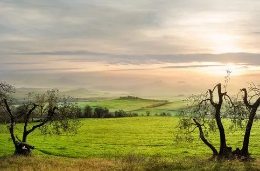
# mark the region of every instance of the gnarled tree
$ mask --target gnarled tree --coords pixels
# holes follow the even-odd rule
[[[240,90],[244,93],[243,97],[243,101],[245,105],[249,111],[249,115],[248,119],[244,136],[243,145],[242,149],[241,150],[242,155],[247,156],[249,156],[249,149],[248,151],[249,145],[250,135],[254,120],[256,117],[256,112],[260,105],[260,89],[256,86],[254,84],[250,84],[249,88],[249,92],[246,88],[244,88]],[[250,102],[253,101],[254,99],[254,102]]]
[[[231,98],[226,91],[226,83],[223,87],[221,84],[217,84],[213,89],[210,89],[204,94],[189,97],[187,100],[189,103],[188,107],[182,111],[181,116],[179,122],[179,126],[180,130],[177,136],[179,139],[184,137],[189,140],[193,138],[191,134],[193,132],[197,129],[199,130],[200,138],[206,146],[207,146],[211,149],[214,157],[221,158],[229,158],[251,159],[250,154],[248,149],[249,145],[250,135],[254,120],[256,117],[256,112],[260,105],[260,89],[252,83],[247,90],[246,88],[241,89],[242,94],[242,98],[238,96]],[[243,129],[245,128],[244,138],[243,145],[241,149],[237,148],[232,151],[232,147],[227,146],[226,139],[225,129],[222,122],[222,118],[225,118],[230,121],[231,127],[235,125]],[[219,138],[220,142],[219,147],[218,151],[213,144],[208,140],[208,133],[212,131],[219,131]]]
[[[217,84],[213,89],[209,89],[206,93],[196,96],[191,96],[188,100],[191,104],[184,110],[182,112],[182,117],[180,117],[179,126],[181,132],[185,131],[186,136],[191,134],[197,127],[201,135],[200,136],[201,140],[212,150],[213,156],[224,157],[229,157],[232,153],[231,148],[227,146],[226,142],[226,138],[225,131],[222,121],[222,112],[224,111],[225,114],[227,114],[226,106],[232,106],[233,102],[226,92],[222,91],[222,84]],[[206,137],[205,134],[207,135],[209,131],[216,131],[217,129],[219,132],[219,137],[220,141],[219,150],[216,149],[214,145],[209,142]]]
[[[10,119],[9,130],[11,138],[15,148],[15,154],[20,155],[31,155],[31,149],[34,149],[34,146],[27,144],[27,136],[40,127],[43,133],[54,133],[59,134],[63,132],[71,132],[75,133],[81,124],[77,118],[77,106],[71,103],[67,103],[65,98],[61,99],[59,96],[58,90],[54,90],[48,91],[43,94],[38,94],[30,93],[19,111],[13,110],[12,106],[15,104],[10,95],[15,92],[15,88],[10,85],[5,83],[0,83],[0,103],[1,107],[5,110],[8,115]],[[23,132],[21,140],[15,132],[15,128],[17,120],[21,120],[23,123]],[[34,116],[38,116],[38,122],[34,122],[33,119]]]

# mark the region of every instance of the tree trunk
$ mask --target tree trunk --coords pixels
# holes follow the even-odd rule
[[[219,156],[226,156],[227,153],[230,154],[230,150],[231,151],[229,147],[227,147],[226,142],[225,132],[221,119],[221,109],[223,101],[223,97],[225,94],[224,92],[223,94],[221,88],[222,90],[221,84],[217,84],[214,88],[213,90],[209,90],[210,97],[210,101],[212,105],[215,109],[215,119],[218,127],[220,138],[220,145]],[[213,93],[215,89],[216,88],[217,88],[218,96],[218,103],[215,103],[213,99]]]
[[[28,156],[31,155],[31,149],[34,149],[34,147],[30,145],[25,142],[17,142],[15,148],[15,153],[13,154],[18,155]]]
[[[220,136],[220,146],[219,155],[222,156],[220,155],[225,155],[225,154],[227,151],[226,139],[225,135],[225,131],[223,125],[221,121],[220,112],[220,108],[222,108],[218,106],[216,109],[216,120]]]
[[[251,130],[253,123],[257,108],[252,108],[251,113],[250,111],[250,116],[247,124],[244,137],[243,146],[241,150],[242,155],[247,156],[249,156],[249,149],[248,151],[250,136]]]
[[[252,106],[248,100],[248,94],[247,89],[244,88],[240,90],[244,92],[244,99],[243,97],[244,104],[245,104],[247,108],[251,109],[249,116],[249,120],[248,120],[246,128],[244,137],[243,146],[241,150],[241,154],[244,156],[250,157],[249,156],[249,149],[248,151],[250,136],[251,130],[254,120],[256,113],[257,110],[260,105],[260,97],[257,99],[253,105]]]

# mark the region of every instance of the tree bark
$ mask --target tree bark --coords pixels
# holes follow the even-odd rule
[[[226,142],[225,131],[221,120],[220,113],[220,107],[217,107],[216,110],[216,120],[219,132],[220,138],[220,146],[219,155],[224,155],[225,152],[227,147]]]
[[[225,133],[224,127],[221,120],[221,109],[223,101],[223,95],[226,93],[222,93],[222,91],[221,84],[217,84],[213,90],[209,90],[210,96],[210,101],[213,106],[214,106],[215,110],[215,119],[218,127],[220,138],[220,146],[219,155],[227,155],[225,154],[227,150],[227,149]],[[215,103],[213,100],[213,92],[215,89],[216,88],[217,88],[218,98],[218,103]]]
[[[30,145],[25,142],[17,142],[17,145],[15,149],[15,155],[20,155],[27,156],[31,155],[31,149],[34,149],[34,147]]]
[[[246,89],[245,88],[241,90],[244,91],[244,96],[243,101],[244,99],[244,104],[250,109],[249,120],[248,120],[246,128],[244,137],[243,146],[241,150],[242,155],[245,156],[249,156],[249,149],[248,151],[249,147],[250,137],[252,127],[256,113],[257,110],[260,105],[260,98],[257,99],[253,105],[250,104],[248,100],[248,94]]]
[[[4,104],[6,109],[9,114],[10,118],[10,126],[9,130],[13,144],[14,144],[15,148],[17,147],[17,141],[16,141],[14,132],[15,120],[14,116],[10,108],[6,99],[2,100],[4,101]]]
[[[243,146],[241,150],[242,154],[242,155],[247,156],[249,156],[249,149],[248,151],[249,146],[250,136],[252,127],[256,113],[257,109],[259,105],[257,106],[255,106],[252,108],[251,109],[248,122],[247,123],[247,124],[244,137]]]

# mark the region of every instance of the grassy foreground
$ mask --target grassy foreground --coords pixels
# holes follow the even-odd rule
[[[175,137],[178,118],[174,117],[151,117],[116,118],[104,119],[82,119],[82,126],[77,135],[45,136],[36,131],[28,137],[28,143],[37,147],[33,152],[36,157],[22,158],[10,157],[14,151],[12,142],[9,139],[9,134],[5,131],[1,131],[0,136],[0,170],[17,170],[18,166],[21,166],[22,170],[35,170],[35,166],[39,170],[86,170],[90,168],[89,170],[258,170],[259,166],[257,162],[245,163],[236,161],[214,162],[207,160],[211,156],[211,152],[200,140],[196,131],[194,134],[195,142],[187,142],[183,141],[179,142],[174,141]],[[260,158],[259,143],[260,133],[257,121],[251,133],[250,151],[253,157]],[[231,131],[227,129],[227,144],[233,147],[241,147],[243,135],[243,131]],[[213,134],[209,138],[213,144],[217,145],[219,141],[217,134]],[[1,126],[2,130],[7,128]]]
[[[80,171],[78,170],[85,171],[206,171],[204,170],[213,171],[259,171],[260,165],[260,161],[258,160],[254,162],[225,161],[221,161],[215,162],[208,159],[196,159],[192,158],[178,159],[173,159],[157,157],[148,158],[142,157],[129,156],[121,159],[74,159],[70,158],[50,157],[45,158],[41,157],[8,157],[0,160],[0,170],[3,171],[44,171]]]

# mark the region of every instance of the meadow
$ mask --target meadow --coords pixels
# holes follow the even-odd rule
[[[175,135],[178,131],[177,127],[178,123],[178,117],[146,116],[138,116],[140,117],[120,118],[91,118],[81,119],[82,125],[76,135],[50,135],[44,136],[38,130],[28,137],[28,143],[35,146],[36,150],[33,150],[34,157],[25,158],[23,157],[11,157],[14,151],[14,148],[7,130],[6,126],[2,125],[0,133],[0,170],[17,170],[17,168],[24,168],[21,170],[35,170],[35,167],[41,170],[120,170],[220,170],[258,170],[258,161],[247,164],[236,161],[225,161],[221,163],[208,160],[212,154],[211,150],[206,147],[199,138],[198,132],[193,132],[194,142],[176,141]],[[150,110],[152,115],[160,111],[177,111],[185,105],[180,101],[172,101],[162,106],[154,107],[150,107],[162,102],[154,100],[128,100],[117,99],[113,100],[92,102],[87,102],[92,106],[105,106],[112,110],[123,109],[127,111],[145,111]],[[227,144],[233,147],[241,147],[243,138],[243,130],[228,130],[229,122],[225,119],[225,123],[227,134]],[[260,136],[260,128],[257,121],[251,134],[250,151],[255,158],[260,158],[259,144]],[[208,136],[212,143],[217,146],[219,142],[217,132]],[[18,129],[23,125],[17,124]],[[82,102],[82,107],[86,104]]]
[[[186,105],[183,101],[183,100],[178,98],[174,98],[170,101],[164,100],[142,99],[130,99],[132,98],[126,99],[122,99],[118,98],[120,99],[105,100],[99,101],[89,101],[77,102],[77,103],[82,109],[87,105],[89,105],[94,108],[99,106],[108,108],[110,112],[113,112],[117,110],[123,110],[129,112],[135,112],[139,114],[140,115],[145,115],[147,111],[152,115],[154,115],[162,113],[162,112],[169,113],[173,116],[178,114],[180,109],[184,108]]]

